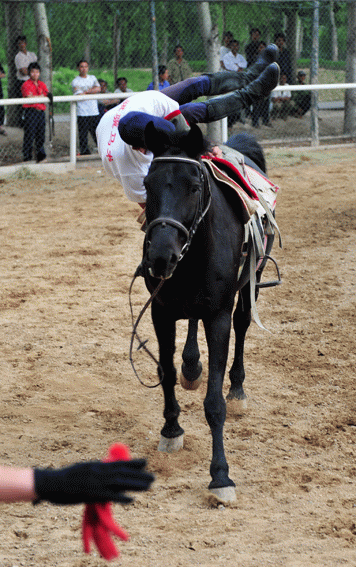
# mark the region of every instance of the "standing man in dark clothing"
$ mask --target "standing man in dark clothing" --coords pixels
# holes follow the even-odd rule
[[[284,33],[280,32],[275,35],[274,39],[274,43],[276,44],[279,49],[279,55],[277,61],[280,67],[281,74],[285,74],[287,76],[287,80],[288,84],[293,84],[292,70],[291,59],[289,51],[286,47],[286,38]]]
[[[181,45],[177,45],[174,50],[175,57],[168,62],[169,82],[172,85],[184,80],[192,76],[192,71],[187,61],[183,57],[184,53]]]
[[[245,50],[246,58],[248,67],[252,65],[256,61],[259,54],[259,49],[261,33],[258,28],[252,28],[250,32],[250,39],[251,39],[250,43],[246,45]]]

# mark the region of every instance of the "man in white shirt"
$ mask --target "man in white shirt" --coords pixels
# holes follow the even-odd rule
[[[22,98],[22,84],[30,78],[28,72],[28,67],[30,63],[37,62],[37,57],[35,53],[27,51],[27,43],[25,34],[17,37],[16,42],[19,50],[15,57],[14,61],[16,69],[16,82],[13,94],[15,98]],[[23,126],[22,118],[23,112],[22,108],[19,104],[14,112],[16,124],[21,127]]]
[[[223,40],[223,44],[220,48],[220,65],[222,69],[224,69],[223,60],[224,56],[228,53],[230,52],[230,44],[233,39],[233,35],[232,32],[228,31],[224,33]]]
[[[239,52],[238,54],[239,48],[239,43],[237,40],[233,39],[230,44],[230,52],[226,54],[223,58],[223,65],[224,69],[231,71],[239,71],[247,67],[247,62],[245,58]]]
[[[77,119],[80,151],[80,155],[88,155],[91,153],[88,146],[88,132],[90,132],[95,144],[96,142],[96,137],[95,132],[99,119],[98,100],[84,100],[77,102]],[[81,60],[78,64],[79,75],[72,82],[73,94],[78,95],[95,94],[100,92],[100,85],[97,79],[94,75],[88,75],[89,66],[87,60]]]

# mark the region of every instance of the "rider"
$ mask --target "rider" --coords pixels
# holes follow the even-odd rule
[[[159,91],[139,93],[128,98],[118,106],[107,112],[100,121],[96,131],[99,153],[106,171],[120,181],[128,198],[145,208],[146,194],[142,179],[147,175],[153,156],[145,147],[142,134],[144,127],[142,120],[159,122],[160,127],[167,132],[189,128],[188,123],[206,123],[218,120],[249,106],[258,100],[267,96],[277,86],[279,77],[279,68],[275,61],[278,55],[278,48],[272,44],[263,51],[255,64],[243,72],[218,72],[188,79]],[[210,96],[224,93],[225,96],[216,97],[203,102],[190,102],[201,96]],[[135,112],[140,113],[140,119],[136,129],[132,117]],[[130,120],[125,118],[130,112]]]

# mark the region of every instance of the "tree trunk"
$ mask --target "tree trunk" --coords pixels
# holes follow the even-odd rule
[[[312,44],[310,80],[311,84],[318,84],[319,58],[319,0],[314,0],[313,15]],[[318,111],[318,92],[313,90],[311,93],[311,146],[315,147],[319,145],[319,134]]]
[[[292,83],[295,83],[295,80],[297,72],[297,17],[298,13],[297,11],[297,7],[291,9],[286,12],[287,18],[286,36],[287,42],[287,47],[290,53],[291,61],[291,67]]]
[[[113,70],[114,82],[114,86],[116,85],[116,81],[118,74],[118,65],[120,53],[121,33],[121,27],[118,27],[118,15],[116,12],[114,16],[113,29]]]
[[[198,18],[199,24],[204,45],[205,52],[207,60],[207,72],[215,72],[219,71],[220,67],[219,52],[220,44],[217,24],[212,24],[209,5],[209,2],[197,2]],[[221,121],[208,124],[207,132],[208,138],[215,143],[221,143],[222,139],[222,132]]]
[[[168,29],[168,21],[167,4],[165,1],[162,6],[163,18],[162,17],[161,28],[161,32],[163,36],[162,49],[160,57],[160,63],[163,65],[167,66],[168,58],[168,44],[169,40]]]
[[[52,52],[49,29],[48,24],[45,3],[33,3],[33,8],[37,39],[38,49],[37,55],[39,64],[41,68],[41,74],[40,78],[47,86],[50,92],[52,92]],[[51,150],[49,138],[49,128],[46,128],[45,148],[47,156]],[[49,108],[48,103],[46,106],[46,122],[48,125]]]
[[[329,5],[330,24],[331,26],[331,47],[332,51],[331,55],[332,57],[332,61],[338,61],[338,47],[337,30],[335,22],[334,4],[334,0],[330,0]]]
[[[52,52],[49,29],[47,19],[46,9],[44,3],[33,3],[34,16],[38,47],[37,57],[38,55],[38,61],[41,68],[41,80],[46,84],[50,91],[52,90]]]
[[[356,4],[353,2],[347,5],[348,13],[347,47],[346,56],[346,74],[345,81],[351,83],[356,83]],[[344,133],[354,135],[356,134],[356,89],[345,89],[345,103],[344,126]]]
[[[7,42],[8,79],[8,98],[18,98],[17,86],[16,69],[14,59],[18,49],[16,38],[23,33],[23,9],[27,8],[22,6],[17,2],[5,2],[5,19]],[[7,108],[6,119],[6,124],[9,126],[21,126],[22,107],[20,105],[16,106],[10,106]]]

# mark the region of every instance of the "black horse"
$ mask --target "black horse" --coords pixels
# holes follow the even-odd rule
[[[213,453],[210,471],[212,479],[208,488],[225,501],[235,499],[235,484],[229,477],[223,442],[223,429],[226,416],[226,405],[222,392],[223,381],[227,362],[231,324],[235,295],[239,290],[239,297],[233,316],[233,325],[236,337],[234,361],[230,370],[230,387],[228,398],[242,401],[246,398],[243,388],[244,374],[243,355],[245,335],[251,321],[251,309],[249,253],[241,275],[239,271],[244,245],[244,223],[207,170],[200,157],[206,148],[200,129],[195,125],[188,134],[169,141],[158,135],[152,123],[145,128],[145,141],[154,156],[145,184],[147,191],[146,213],[147,229],[141,266],[147,288],[152,293],[163,279],[164,283],[152,303],[152,318],[159,345],[159,374],[164,394],[164,423],[159,450],[171,451],[182,447],[184,432],[178,421],[180,408],[175,395],[176,371],[173,361],[175,346],[176,320],[189,319],[188,335],[183,355],[184,386],[193,389],[199,385],[202,370],[197,340],[198,320],[203,321],[209,354],[208,386],[204,404],[206,418],[211,430],[213,445]],[[263,153],[256,141],[250,144],[250,154],[264,167]],[[234,147],[247,154],[246,149],[236,147],[249,141],[242,137],[235,140]],[[256,273],[258,283],[263,264]]]

